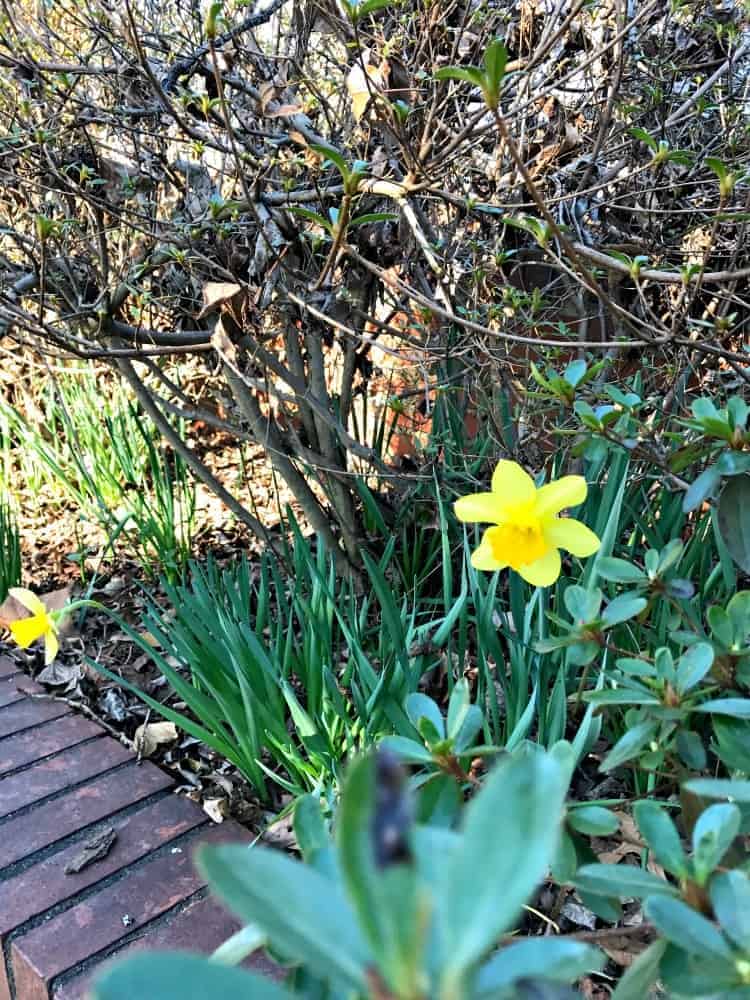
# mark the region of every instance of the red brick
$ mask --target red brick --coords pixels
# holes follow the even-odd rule
[[[73,897],[83,890],[144,857],[159,847],[205,822],[206,814],[189,800],[171,795],[128,816],[111,822],[118,836],[107,856],[75,874],[65,874],[64,869],[71,859],[80,853],[85,837],[50,857],[2,883],[3,896],[0,905],[0,941],[31,918],[42,914],[57,904]]]
[[[53,793],[59,792],[109,770],[132,757],[132,752],[111,738],[106,737],[94,740],[80,747],[74,747],[39,763],[20,773],[3,778],[0,782],[0,818],[36,802]]]
[[[112,960],[118,960],[135,952],[146,950],[173,950],[195,951],[208,955],[239,929],[240,925],[218,902],[208,896],[197,900],[119,952]],[[103,966],[99,966],[72,979],[54,991],[54,1000],[86,1000],[88,987]],[[268,959],[261,950],[246,959],[243,965],[259,973],[279,978],[282,970]]]
[[[28,699],[0,709],[0,738],[12,735],[23,730],[69,713],[70,709],[66,704],[49,700],[35,700]]]
[[[21,700],[28,694],[36,693],[34,694],[44,693],[42,687],[23,675],[0,679],[0,707],[4,707]]]
[[[8,677],[14,674],[20,673],[20,671],[16,664],[7,656],[0,656],[0,678]]]
[[[103,730],[98,725],[75,714],[69,714],[48,723],[41,727],[26,731],[0,741],[0,775],[30,764],[101,734]]]
[[[0,827],[0,869],[32,854],[161,790],[168,788],[172,783],[168,775],[152,764],[132,765],[99,778],[7,822]],[[3,922],[4,910],[0,901],[0,926]],[[73,880],[66,876],[66,884],[70,885]],[[9,884],[4,883],[4,892]]]
[[[190,898],[204,885],[203,881],[193,868],[191,854],[197,843],[247,839],[247,833],[232,822],[211,829],[204,837],[194,837],[177,852],[169,851],[125,875],[121,880],[13,941],[11,955],[17,997],[26,1000],[49,1000],[52,980],[85,960],[110,947],[126,936]]]

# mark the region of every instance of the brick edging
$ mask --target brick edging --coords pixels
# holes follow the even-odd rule
[[[250,842],[250,833],[232,821],[214,825],[196,803],[175,794],[172,776],[149,762],[137,762],[134,754],[94,723],[57,703],[30,698],[25,692],[35,688],[7,657],[0,656],[0,993],[0,1000],[82,1000],[99,964],[122,952],[153,947],[213,949],[239,927],[235,920],[206,895],[205,882],[191,863],[197,845],[208,842]],[[117,836],[108,854],[75,874],[65,874],[65,867],[80,854],[82,847],[105,828],[113,828]],[[279,972],[269,961],[255,955],[251,963],[265,973]],[[22,689],[16,698],[7,685]]]

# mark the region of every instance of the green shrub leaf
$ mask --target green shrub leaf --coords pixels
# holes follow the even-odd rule
[[[717,874],[710,882],[710,896],[714,911],[723,929],[739,948],[750,954],[750,879],[746,873],[738,869]]]
[[[137,997],[151,997],[160,1000],[204,1000],[208,997],[252,997],[256,1000],[292,1000],[294,995],[270,979],[241,969],[224,966],[187,953],[140,954],[116,965],[95,981],[93,988],[93,1000],[132,1000]]]
[[[343,989],[365,990],[365,967],[372,962],[372,956],[361,935],[352,910],[337,884],[315,870],[272,849],[260,847],[223,846],[203,849],[198,855],[198,864],[214,890],[243,921],[256,924],[266,932],[272,945],[287,957],[307,964],[314,973],[337,984]]]
[[[652,801],[645,800],[636,803],[633,809],[634,816],[640,832],[653,855],[662,867],[674,875],[682,877],[687,874],[687,861],[678,832],[666,809]]]
[[[710,959],[718,958],[731,959],[731,952],[724,938],[711,922],[694,910],[680,899],[662,896],[647,899],[643,908],[647,917],[669,941],[688,952],[704,956]]]
[[[750,507],[750,475],[739,475],[727,482],[720,496],[718,508],[719,527],[725,543],[734,561],[745,573],[750,574],[750,518],[748,514]]]
[[[498,764],[466,811],[461,848],[445,864],[439,895],[440,936],[447,959],[445,974],[448,980],[455,980],[492,947],[504,929],[508,928],[545,873],[558,841],[564,797],[567,787],[564,770],[551,756],[541,753],[513,757]]]
[[[665,880],[644,869],[626,864],[592,864],[581,867],[576,875],[575,884],[587,892],[606,897],[630,897],[643,898],[654,895],[662,895],[673,896],[677,895],[677,889]]]
[[[496,953],[478,972],[475,982],[473,995],[475,999],[495,997],[499,991],[512,986],[515,981],[542,974],[545,979],[567,983],[574,981],[584,974],[601,970],[606,957],[596,948],[579,942],[549,938],[530,938],[510,945]]]

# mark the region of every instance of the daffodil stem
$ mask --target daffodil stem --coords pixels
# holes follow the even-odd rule
[[[108,613],[106,606],[96,601],[89,599],[82,599],[73,602],[62,609],[62,613],[66,615],[85,607],[98,609],[106,613]]]

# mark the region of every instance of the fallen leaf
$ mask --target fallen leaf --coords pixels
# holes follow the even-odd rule
[[[571,900],[567,900],[562,907],[561,911],[561,915],[577,926],[583,927],[589,930],[594,930],[596,926],[596,915],[586,907]]]
[[[117,831],[111,827],[106,827],[98,833],[85,842],[82,849],[64,868],[64,874],[69,875],[78,873],[93,863],[106,857],[114,845],[117,838]]]
[[[74,688],[81,678],[82,674],[81,668],[79,664],[65,664],[56,659],[53,663],[43,669],[36,678],[38,682],[49,686],[69,688]]]
[[[214,772],[211,776],[212,781],[219,785],[224,792],[229,796],[233,795],[234,789],[234,783],[224,776]]]
[[[222,358],[226,359],[233,367],[237,362],[237,351],[234,345],[231,341],[227,333],[220,317],[215,326],[214,331],[210,339],[212,346]]]
[[[204,810],[211,819],[216,823],[222,823],[228,814],[229,810],[228,802],[226,798],[220,798],[215,798],[205,799],[202,804]]]
[[[121,722],[125,720],[127,716],[127,706],[120,692],[114,688],[109,688],[101,700],[101,707],[106,714],[116,722]]]
[[[161,745],[173,742],[178,738],[178,732],[176,726],[170,722],[153,723],[143,724],[137,728],[133,740],[134,749],[142,756],[147,757],[151,756]]]
[[[145,643],[154,648],[159,648],[161,644],[148,630],[139,633],[139,636]],[[121,634],[117,637],[127,641],[128,636]]]
[[[298,847],[293,825],[293,817],[288,814],[271,823],[262,834],[262,839],[267,843],[284,850],[289,851],[299,848]]]
[[[303,108],[301,104],[295,103],[297,104],[280,104],[272,110],[265,111],[265,117],[272,119],[291,116],[299,113],[303,111]]]
[[[236,283],[224,282],[206,282],[202,287],[203,305],[198,315],[199,320],[208,313],[227,304],[234,304],[235,297],[240,297],[243,292],[242,287]]]

